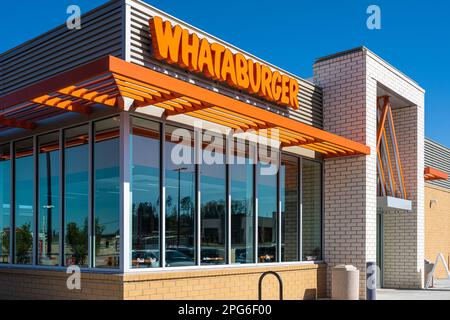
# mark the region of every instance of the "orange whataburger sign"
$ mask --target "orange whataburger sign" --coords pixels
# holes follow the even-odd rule
[[[298,96],[299,88],[298,81],[277,71],[273,71],[267,66],[246,58],[240,53],[233,54],[231,50],[218,43],[210,43],[205,39],[200,39],[196,34],[192,33],[178,25],[172,26],[171,22],[156,16],[149,20],[154,54],[157,59],[166,61],[172,64],[176,64],[191,71],[201,73],[212,79],[224,82],[234,87],[262,97],[281,105],[288,106],[295,109],[299,108]]]

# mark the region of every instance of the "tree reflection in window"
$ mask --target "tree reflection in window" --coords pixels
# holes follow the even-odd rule
[[[153,268],[161,266],[160,261],[160,124],[151,121],[133,117],[131,130],[132,182],[131,190],[132,192],[132,268]]]
[[[11,226],[11,159],[10,144],[5,144],[0,147],[0,263],[10,263],[10,248]]]
[[[34,166],[33,143],[33,139],[29,138],[15,143],[15,204],[15,263],[20,264],[32,264],[32,254],[34,219]]]
[[[65,140],[64,143],[64,179],[65,185],[64,192],[64,210],[65,232],[64,243],[65,265],[67,266],[75,264],[81,267],[86,267],[89,265],[87,257],[88,253],[88,241],[89,187],[89,129],[87,125],[81,126],[65,130],[64,135]]]
[[[166,184],[166,266],[170,267],[189,266],[194,265],[196,260],[195,227],[195,175],[196,171],[194,161],[194,148],[193,133],[190,131],[170,126],[166,126],[165,150],[166,168],[165,172]]]

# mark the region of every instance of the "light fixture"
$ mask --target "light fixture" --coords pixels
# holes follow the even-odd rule
[[[431,200],[430,201],[430,208],[432,208],[433,204],[436,205],[437,205],[438,201],[439,200],[433,199]]]

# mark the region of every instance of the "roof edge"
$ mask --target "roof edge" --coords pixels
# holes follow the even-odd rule
[[[314,62],[314,64],[337,58],[343,56],[358,52],[366,50],[368,50],[366,47],[362,46],[342,51],[317,58]]]
[[[364,52],[369,55],[371,55],[390,68],[415,86],[421,91],[425,94],[426,91],[419,83],[410,77],[393,65],[375,53],[371,50],[364,46],[360,46],[355,48],[343,51],[318,58],[315,60],[314,64],[316,64],[344,56],[354,53],[359,52]]]

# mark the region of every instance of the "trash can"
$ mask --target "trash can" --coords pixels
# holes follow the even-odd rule
[[[360,274],[359,270],[355,267],[350,265],[339,265],[334,267],[332,271],[332,300],[359,300],[359,278]]]

